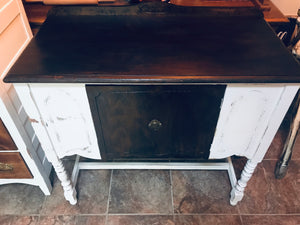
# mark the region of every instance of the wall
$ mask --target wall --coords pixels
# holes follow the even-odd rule
[[[298,8],[300,8],[300,0],[271,0],[282,12],[284,15],[289,16],[296,16],[297,14]]]

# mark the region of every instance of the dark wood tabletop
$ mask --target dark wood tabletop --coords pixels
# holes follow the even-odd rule
[[[50,12],[46,21],[5,78],[4,82],[25,83],[136,83],[152,83],[173,82],[188,83],[192,82],[201,83],[300,83],[300,65],[281,42],[263,18],[262,14],[254,8],[241,7],[235,8],[201,7],[192,7],[176,6],[165,3],[145,3],[131,6],[116,7],[82,6],[74,6],[54,7]]]

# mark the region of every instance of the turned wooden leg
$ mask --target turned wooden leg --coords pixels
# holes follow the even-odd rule
[[[68,176],[64,166],[61,160],[57,158],[57,160],[52,160],[52,162],[51,162],[54,168],[58,178],[61,182],[62,187],[63,187],[65,199],[69,201],[71,205],[75,205],[77,203],[76,192],[75,187],[74,189],[71,181]]]
[[[232,190],[231,193],[230,204],[234,206],[235,205],[240,201],[241,201],[244,195],[244,190],[247,185],[247,183],[250,179],[257,165],[257,162],[253,162],[250,160],[248,160],[242,172],[241,177],[237,182],[235,186]]]

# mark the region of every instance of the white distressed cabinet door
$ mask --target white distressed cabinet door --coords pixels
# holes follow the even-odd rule
[[[225,94],[215,134],[210,153],[210,158],[224,158],[233,155],[240,155],[256,161],[261,161],[275,135],[277,130],[293,99],[299,87],[296,85],[276,85],[264,84],[242,85],[228,85]]]
[[[60,159],[65,156],[77,154],[89,158],[100,159],[100,153],[89,105],[84,84],[74,85],[50,85],[29,84],[29,88],[30,96],[29,96],[36,105],[38,110],[39,110],[37,120],[41,120],[47,131],[53,146],[56,152]],[[35,125],[39,126],[41,125],[37,124]]]

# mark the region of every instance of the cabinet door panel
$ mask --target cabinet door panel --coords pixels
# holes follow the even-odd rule
[[[80,85],[56,84],[50,85],[30,84],[30,89],[19,87],[19,94],[23,101],[25,109],[32,119],[36,120],[38,122],[32,124],[38,137],[44,145],[43,149],[50,148],[50,152],[53,146],[60,159],[66,156],[77,154],[84,157],[97,159],[101,158],[97,144],[97,140],[93,125],[88,102],[84,85]],[[43,120],[43,122],[40,121],[39,112]],[[47,131],[47,135],[45,132],[45,127]],[[49,135],[50,139],[46,137]],[[37,105],[33,104],[34,101]]]
[[[92,86],[86,86],[88,94],[102,156],[107,160],[138,159],[158,159],[179,160],[202,159],[208,158],[209,150],[213,137],[220,109],[221,100],[224,94],[225,86],[218,85],[182,86],[175,85],[153,86]]]

